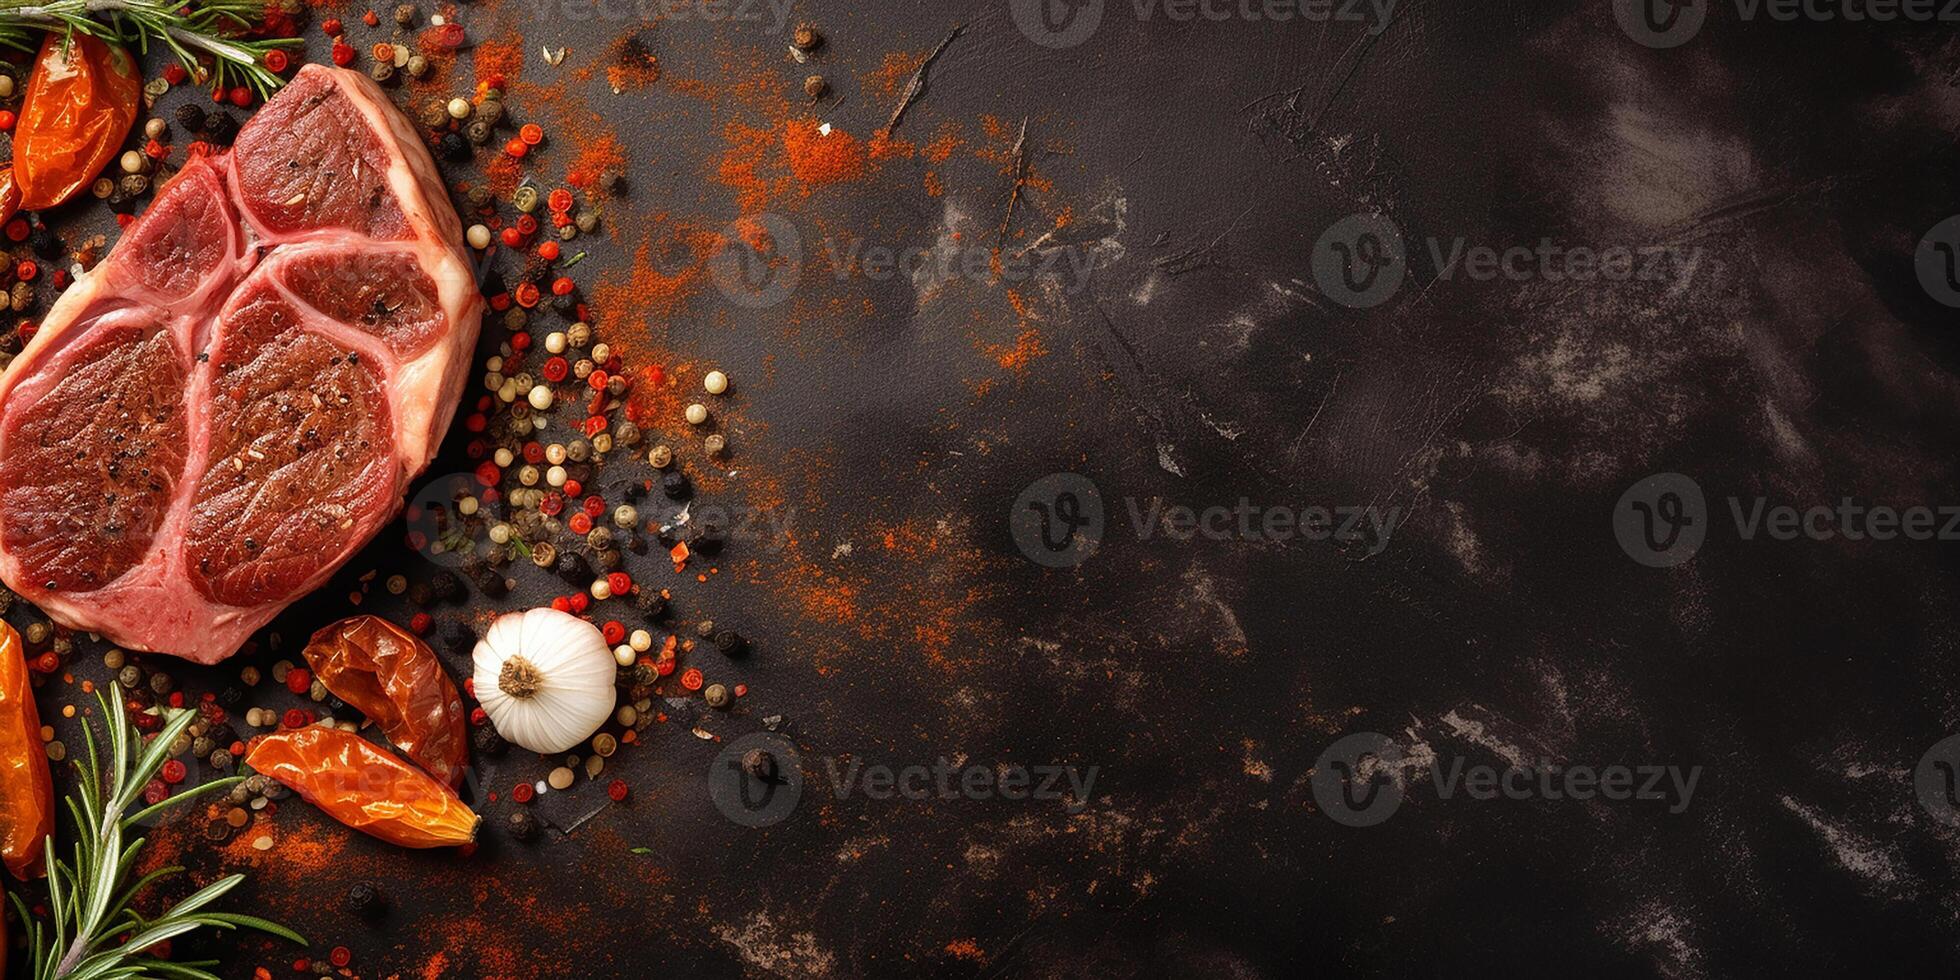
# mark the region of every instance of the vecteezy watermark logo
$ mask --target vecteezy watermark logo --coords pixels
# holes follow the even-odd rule
[[[1477,244],[1462,236],[1446,239],[1432,236],[1423,240],[1430,267],[1438,280],[1580,283],[1658,282],[1670,284],[1676,294],[1691,285],[1701,265],[1702,248],[1662,244],[1597,246],[1564,243],[1543,236],[1534,244]],[[1335,302],[1354,308],[1367,308],[1386,302],[1402,284],[1410,268],[1410,258],[1401,230],[1389,217],[1375,214],[1355,214],[1334,223],[1317,240],[1312,257],[1312,273],[1322,292]]]
[[[1923,289],[1935,300],[1949,307],[1960,308],[1960,215],[1956,215],[1939,222],[1920,240],[1915,252],[1915,270]]]
[[[1673,567],[1692,559],[1704,541],[1708,530],[1708,517],[1706,501],[1698,484],[1689,477],[1676,473],[1661,473],[1643,479],[1622,494],[1613,511],[1613,531],[1624,551],[1637,562],[1650,567]]]
[[[736,220],[724,229],[722,246],[708,260],[711,274],[722,294],[734,304],[748,310],[777,306],[793,293],[801,278],[803,257],[801,237],[791,222],[775,214],[765,213]]]
[[[1047,475],[1029,485],[1015,500],[1010,516],[1010,530],[1016,545],[1031,560],[1048,567],[1061,568],[1079,565],[1095,552],[1101,542],[1105,524],[1103,500],[1096,485],[1086,477],[1071,472]]]
[[[755,732],[732,740],[714,759],[707,774],[709,795],[715,806],[731,821],[745,827],[758,829],[780,823],[795,810],[803,792],[803,777],[799,755],[789,739],[770,732]]]
[[[1331,744],[1317,759],[1310,780],[1311,791],[1319,808],[1338,823],[1352,827],[1372,826],[1387,820],[1399,807],[1405,793],[1402,749],[1385,735],[1372,732],[1361,732],[1348,735]]]
[[[1621,29],[1632,39],[1650,48],[1667,49],[1686,43],[1698,34],[1705,20],[1709,0],[1613,0],[1613,14]]]
[[[1073,811],[1080,811],[1090,802],[1100,767],[1063,765],[1005,765],[998,767],[974,764],[956,765],[942,755],[931,764],[897,767],[881,764],[868,765],[854,758],[842,763],[836,758],[826,758],[825,765],[835,798],[843,802],[857,793],[868,799],[882,801],[897,798],[914,801],[943,800],[1062,801]]]
[[[1322,292],[1337,303],[1359,309],[1376,306],[1393,296],[1407,273],[1407,259],[1404,241],[1398,226],[1384,215],[1356,214],[1342,219],[1328,228],[1315,243],[1311,261],[1312,273]]]
[[[1950,0],[1732,0],[1736,20],[1749,24],[1761,19],[1784,24],[1800,22],[1819,23],[1948,23],[1960,21],[1960,5]],[[1694,38],[1703,26],[1712,0],[1614,0],[1614,14],[1623,31],[1636,42],[1655,49],[1675,48]]]
[[[1665,802],[1668,814],[1679,814],[1689,808],[1703,770],[1701,766],[1607,764],[1602,766],[1550,762],[1500,765],[1472,764],[1462,757],[1428,758],[1421,761],[1438,800],[1450,800],[1462,795],[1474,800],[1579,800]],[[1381,733],[1363,732],[1345,736],[1328,747],[1317,760],[1309,782],[1318,807],[1331,819],[1345,826],[1365,827],[1382,823],[1395,813],[1406,796],[1415,756]]]
[[[1847,495],[1830,504],[1804,505],[1773,501],[1766,496],[1744,497],[1731,495],[1723,499],[1737,539],[1745,542],[1765,538],[1777,541],[1960,541],[1960,505],[1893,505],[1863,503]],[[1694,557],[1715,521],[1698,484],[1682,474],[1664,473],[1642,479],[1621,496],[1613,516],[1615,536],[1629,556],[1646,565],[1663,568],[1681,564]]]
[[[1104,10],[1104,0],[1010,0],[1010,16],[1025,36],[1040,46],[1056,49],[1075,47],[1088,39],[1100,25]]]
[[[1133,14],[1142,23],[1160,18],[1175,23],[1243,21],[1253,23],[1367,24],[1368,33],[1378,35],[1388,28],[1399,0],[1126,0]],[[1105,0],[1009,0],[1011,15],[1026,37],[1047,48],[1069,48],[1080,44],[1093,34],[1104,17]]]
[[[1400,507],[1379,508],[1373,505],[1309,505],[1257,503],[1243,496],[1231,505],[1196,506],[1172,502],[1161,496],[1142,498],[1128,495],[1122,499],[1133,531],[1138,541],[1148,541],[1160,535],[1176,541],[1249,542],[1284,544],[1298,541],[1335,543],[1360,550],[1369,558],[1383,551],[1404,517]],[[1015,543],[1028,558],[1051,568],[1079,565],[1093,553],[1105,535],[1106,504],[1095,484],[1076,474],[1053,474],[1033,483],[1017,497],[1009,517]]]
[[[1949,826],[1960,827],[1960,733],[1945,738],[1931,746],[1922,756],[1914,770],[1914,789],[1920,804],[1937,820]]]
[[[530,13],[536,21],[601,22],[634,21],[675,25],[691,23],[759,25],[774,33],[782,33],[787,27],[793,0],[526,0]]]

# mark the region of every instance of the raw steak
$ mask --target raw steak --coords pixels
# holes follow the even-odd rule
[[[372,82],[359,73],[308,65],[244,127],[227,155],[193,161],[168,184],[101,265],[68,289],[0,381],[0,579],[65,625],[101,633],[119,645],[210,663],[224,659],[289,603],[318,586],[398,512],[406,484],[426,467],[455,411],[481,322],[482,301],[462,250],[460,224],[429,153],[410,125]]]

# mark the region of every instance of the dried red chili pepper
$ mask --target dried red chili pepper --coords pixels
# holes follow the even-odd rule
[[[254,770],[280,782],[339,822],[388,842],[409,848],[434,848],[472,843],[480,819],[449,787],[359,736],[316,724],[302,729],[277,732],[255,740],[243,761]]]
[[[436,778],[452,786],[459,782],[468,763],[468,735],[465,712],[458,691],[429,646],[411,633],[380,617],[364,615],[348,618],[317,631],[303,652],[317,679],[335,695],[375,720],[388,740]]]
[[[60,204],[81,191],[114,158],[138,114],[142,83],[137,65],[124,48],[81,34],[48,33],[29,77],[13,142],[13,168],[23,210],[40,210]]]
[[[51,778],[40,736],[41,726],[33,697],[21,639],[12,627],[0,622],[0,860],[17,879],[39,878],[45,874],[43,848],[54,829],[54,804]]]

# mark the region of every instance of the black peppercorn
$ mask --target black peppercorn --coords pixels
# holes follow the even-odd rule
[[[59,256],[63,250],[63,244],[60,238],[45,226],[34,228],[30,235],[29,242],[30,246],[35,253],[45,258],[53,258]]]
[[[746,648],[746,640],[732,629],[724,629],[714,634],[713,641],[718,651],[724,655],[732,656],[743,652]]]
[[[509,590],[506,580],[500,572],[486,568],[477,578],[475,583],[479,591],[488,598],[500,598],[507,594]]]
[[[473,157],[474,151],[470,143],[460,134],[453,132],[448,132],[443,134],[440,140],[440,148],[444,157],[453,162],[469,162]]]
[[[474,747],[478,753],[487,756],[495,757],[503,755],[507,749],[507,743],[494,728],[487,724],[478,728],[473,736]]]
[[[655,621],[663,618],[667,615],[669,608],[667,599],[658,592],[647,588],[643,588],[637,593],[636,603],[641,614],[649,621]]]
[[[220,690],[217,696],[218,702],[222,707],[229,709],[236,708],[244,701],[244,690],[236,685],[228,685]]]
[[[211,142],[222,145],[229,144],[237,134],[240,125],[235,118],[224,112],[216,112],[209,115],[205,127],[205,134]]]
[[[554,311],[569,318],[575,315],[580,301],[576,291],[562,294],[552,293],[551,305]]]
[[[202,107],[193,102],[189,102],[180,106],[175,113],[176,122],[184,129],[191,132],[201,132],[206,125],[207,115]]]
[[[696,527],[690,545],[690,550],[699,552],[705,555],[713,555],[721,550],[726,540],[725,533],[719,524],[704,521]]]
[[[742,758],[742,765],[745,772],[752,777],[766,782],[774,779],[777,771],[777,763],[772,753],[760,748],[748,750]]]
[[[556,571],[560,578],[569,584],[581,588],[591,585],[594,575],[591,566],[582,556],[569,551],[559,556],[556,566]]]
[[[359,882],[350,887],[345,898],[345,905],[350,912],[363,918],[375,919],[385,912],[387,903],[385,897],[375,884],[368,882]]]
[[[539,825],[535,817],[527,810],[520,809],[512,813],[508,822],[509,831],[512,837],[521,842],[527,842],[535,839],[539,832]]]
[[[227,749],[222,748],[213,750],[208,759],[209,766],[217,773],[222,774],[228,773],[232,770],[234,763],[234,758]]]
[[[458,601],[463,598],[463,589],[456,576],[448,571],[438,571],[430,580],[429,586],[435,601],[447,603]]]
[[[687,499],[691,493],[690,483],[685,475],[677,470],[666,474],[662,480],[662,491],[667,498],[678,501]]]

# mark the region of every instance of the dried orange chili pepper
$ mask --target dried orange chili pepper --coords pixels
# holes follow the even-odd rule
[[[468,731],[462,699],[433,651],[417,637],[386,620],[369,614],[346,619],[317,631],[303,652],[317,679],[333,694],[373,718],[389,741],[438,779],[454,786],[460,781],[468,762]]]
[[[472,842],[480,818],[447,786],[359,736],[333,728],[318,725],[270,734],[253,741],[244,761],[256,771],[282,783],[341,823],[396,845],[415,848],[456,846]]]
[[[54,829],[54,806],[52,782],[40,736],[41,727],[31,688],[21,638],[11,626],[0,621],[0,860],[17,879],[37,878],[44,875],[43,848]]]
[[[142,84],[137,64],[123,48],[86,35],[49,31],[30,74],[13,138],[13,168],[20,195],[19,207],[30,210],[44,209],[62,203],[81,191],[116,155],[138,114]]]

